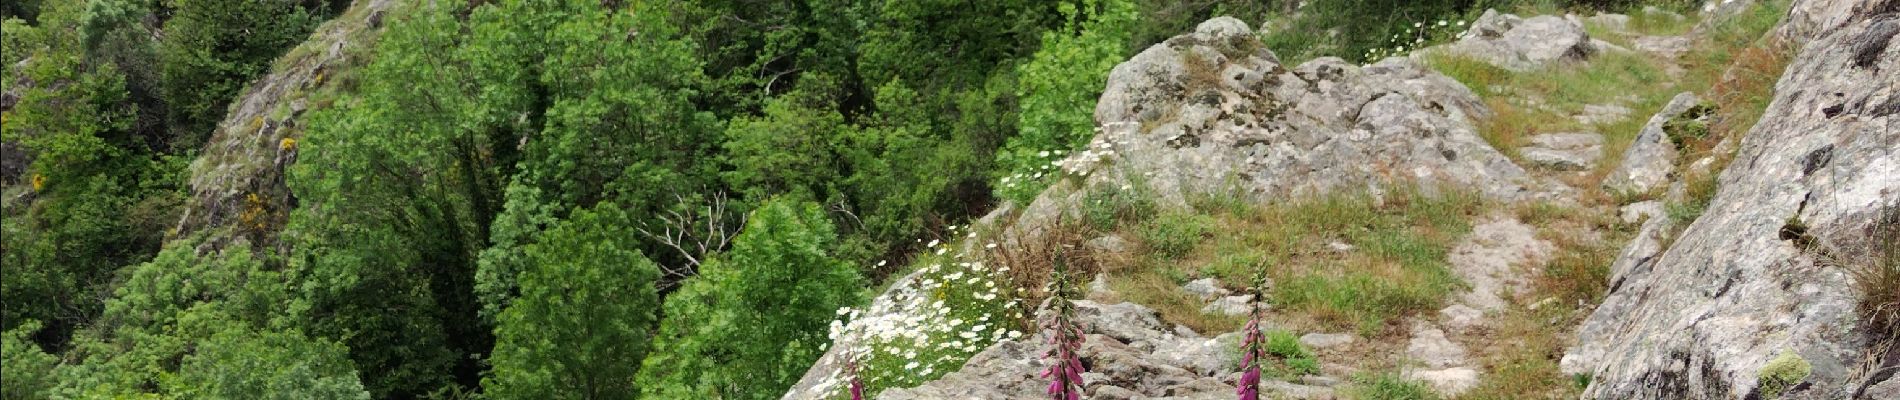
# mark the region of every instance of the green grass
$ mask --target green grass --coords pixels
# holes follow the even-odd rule
[[[1178,259],[1196,247],[1210,232],[1212,221],[1208,216],[1192,214],[1171,212],[1163,214],[1141,225],[1138,232],[1141,240],[1150,255],[1165,260]]]
[[[1200,313],[1202,303],[1179,289],[1180,281],[1201,277],[1215,277],[1228,287],[1244,287],[1262,272],[1277,284],[1264,295],[1283,312],[1330,329],[1355,329],[1368,335],[1386,330],[1399,317],[1438,309],[1448,294],[1464,286],[1445,263],[1445,254],[1470,227],[1470,220],[1481,210],[1478,196],[1461,191],[1430,195],[1421,190],[1402,186],[1386,192],[1383,202],[1365,193],[1336,194],[1288,200],[1277,204],[1238,207],[1214,198],[1192,202],[1203,205],[1229,205],[1198,208],[1193,212],[1168,212],[1128,228],[1148,254],[1124,268],[1111,268],[1111,283],[1124,298],[1154,307],[1165,319],[1197,328],[1238,326]],[[1355,250],[1341,252],[1330,249],[1330,242],[1349,243]]]
[[[1354,383],[1347,391],[1348,397],[1360,400],[1435,400],[1440,398],[1433,390],[1421,383],[1403,379],[1397,373],[1385,372],[1373,374],[1364,374],[1354,377]]]
[[[1285,369],[1294,375],[1314,375],[1319,374],[1320,370],[1317,359],[1313,353],[1300,344],[1298,337],[1292,331],[1276,329],[1266,332],[1266,351],[1270,354],[1277,356],[1283,361]]]

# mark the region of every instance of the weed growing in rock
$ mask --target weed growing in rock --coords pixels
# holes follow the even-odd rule
[[[1763,366],[1758,374],[1757,391],[1761,398],[1777,398],[1784,392],[1807,378],[1812,372],[1811,364],[1792,351],[1785,351]]]

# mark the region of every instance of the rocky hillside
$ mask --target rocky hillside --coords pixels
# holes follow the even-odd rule
[[[970,240],[948,249],[979,260],[999,243],[1007,248],[1066,234],[1065,225],[1088,217],[1104,195],[1143,186],[1163,208],[1195,213],[1210,193],[1270,207],[1330,193],[1366,193],[1380,203],[1404,186],[1428,193],[1474,192],[1494,211],[1468,214],[1468,231],[1439,257],[1461,284],[1439,301],[1437,312],[1412,313],[1369,330],[1330,332],[1299,315],[1307,308],[1260,299],[1319,366],[1270,379],[1262,387],[1274,398],[1390,398],[1381,370],[1441,395],[1492,398],[1515,379],[1551,379],[1540,396],[1598,398],[1893,398],[1900,393],[1894,332],[1863,324],[1856,304],[1870,285],[1857,285],[1850,265],[1893,237],[1866,234],[1900,205],[1896,69],[1900,51],[1886,45],[1900,28],[1899,2],[1795,1],[1774,31],[1756,43],[1798,47],[1760,120],[1737,137],[1685,138],[1682,129],[1739,112],[1727,108],[1749,66],[1698,66],[1689,61],[1727,22],[1762,5],[1712,2],[1699,23],[1661,11],[1635,18],[1697,25],[1673,35],[1637,31],[1628,15],[1523,17],[1488,11],[1453,41],[1363,66],[1328,57],[1286,66],[1240,20],[1216,17],[1115,67],[1095,111],[1098,132],[1089,146],[1055,164],[1070,176],[1027,205],[1006,205],[970,228]],[[1126,301],[1159,295],[1116,293],[1115,267],[1101,267],[1086,301],[1079,301],[1087,399],[1232,399],[1237,381],[1237,332],[1198,332],[1190,326],[1221,315],[1243,316],[1253,298],[1212,277],[1152,290],[1179,291],[1202,316],[1156,309],[1182,307]],[[1700,69],[1722,72],[1719,87],[1699,93],[1630,88],[1631,95],[1589,100],[1574,114],[1521,87],[1470,87],[1438,71],[1449,60],[1472,60],[1484,68],[1534,74],[1638,59],[1660,63],[1669,87]],[[939,377],[912,388],[884,390],[879,399],[1034,398],[1044,395],[1043,334],[998,339]],[[840,392],[850,366],[875,357],[876,336],[855,328],[858,321],[915,321],[918,299],[938,289],[931,269],[905,276],[842,329],[834,325],[834,346],[784,399],[828,398]],[[1587,127],[1502,141],[1491,131],[1526,104],[1578,121],[1531,132]],[[1553,277],[1578,259],[1577,254],[1598,254],[1608,281]],[[1099,255],[1158,248],[1110,233],[1078,246]],[[1606,288],[1566,306],[1552,279]],[[1549,223],[1541,214],[1553,208],[1607,223]],[[1555,348],[1520,359],[1510,355],[1546,336]],[[1336,239],[1323,247],[1344,255],[1364,250]],[[1710,194],[1705,211],[1682,207]],[[1696,177],[1720,173],[1705,191]],[[1538,335],[1509,337],[1528,328]]]
[[[231,105],[226,117],[211,134],[201,156],[192,163],[191,194],[175,234],[181,236],[208,231],[224,239],[209,241],[218,247],[226,240],[244,237],[256,244],[271,243],[296,205],[284,180],[286,170],[295,160],[298,140],[304,135],[306,111],[330,105],[352,82],[351,71],[362,65],[381,34],[386,14],[401,4],[385,0],[353,2],[344,14],[319,27],[308,40],[279,59],[271,73],[250,84]]]
[[[1719,189],[1705,213],[1680,232],[1655,242],[1669,224],[1660,218],[1642,228],[1644,233],[1616,259],[1609,295],[1579,330],[1579,346],[1564,357],[1565,369],[1593,377],[1586,398],[1889,398],[1900,395],[1900,381],[1893,378],[1894,357],[1876,358],[1892,344],[1894,332],[1865,324],[1857,313],[1852,264],[1869,262],[1876,241],[1893,239],[1873,234],[1875,224],[1889,220],[1900,199],[1900,166],[1895,159],[1900,139],[1900,74],[1900,50],[1888,45],[1900,28],[1893,3],[1798,2],[1783,32],[1806,42],[1776,86],[1774,98],[1763,119],[1742,138],[1737,158],[1719,176]],[[1799,375],[1776,374],[1790,365],[1800,365]]]

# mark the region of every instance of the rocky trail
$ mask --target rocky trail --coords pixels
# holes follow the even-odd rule
[[[1152,185],[1164,204],[1184,204],[1194,189],[1234,185],[1268,197],[1360,189],[1378,192],[1393,178],[1472,189],[1501,205],[1470,220],[1471,229],[1443,257],[1461,283],[1439,310],[1396,321],[1398,337],[1366,337],[1362,331],[1295,332],[1320,363],[1317,373],[1282,376],[1262,384],[1268,397],[1295,399],[1355,398],[1347,388],[1363,374],[1386,368],[1452,398],[1471,390],[1495,372],[1487,356],[1522,339],[1501,333],[1504,315],[1547,307],[1578,307],[1589,316],[1582,326],[1554,326],[1565,343],[1561,372],[1588,382],[1584,398],[1765,398],[1757,370],[1788,348],[1813,363],[1813,377],[1794,390],[1810,398],[1891,398],[1900,388],[1892,377],[1862,376],[1853,364],[1868,343],[1854,336],[1848,304],[1840,271],[1827,271],[1771,231],[1796,217],[1812,230],[1851,242],[1875,210],[1900,198],[1895,74],[1878,68],[1900,68],[1900,50],[1866,47],[1871,35],[1892,36],[1900,20],[1875,15],[1874,5],[1800,1],[1777,34],[1814,37],[1782,79],[1766,117],[1740,141],[1724,140],[1715,147],[1740,153],[1724,174],[1714,156],[1681,154],[1670,124],[1702,118],[1698,93],[1680,93],[1649,115],[1633,96],[1595,99],[1572,114],[1537,96],[1514,96],[1510,88],[1484,88],[1510,105],[1565,114],[1582,127],[1641,126],[1617,155],[1602,131],[1537,129],[1514,148],[1498,149],[1481,137],[1476,124],[1498,112],[1465,86],[1425,65],[1438,54],[1468,57],[1508,71],[1526,71],[1622,53],[1653,59],[1672,81],[1686,73],[1680,59],[1693,48],[1706,23],[1679,35],[1648,35],[1630,29],[1631,15],[1521,17],[1488,11],[1458,41],[1360,67],[1331,57],[1285,66],[1238,19],[1218,18],[1147,50],[1114,69],[1095,115],[1103,130],[1089,148],[1115,151],[1070,156],[1082,178],[1050,189],[1031,204],[1005,207],[982,222],[1015,237],[1035,234],[1077,206],[1090,189],[1139,181]],[[1196,332],[1143,304],[1080,300],[1079,317],[1090,333],[1084,348],[1088,399],[1228,399],[1235,395],[1238,332]],[[914,388],[885,390],[878,399],[991,399],[1040,397],[1047,383],[1041,379],[1043,336],[998,341],[943,377]],[[1616,249],[1607,297],[1599,308],[1534,296],[1533,280],[1563,250],[1578,243]],[[1253,298],[1210,278],[1179,285],[1207,314],[1244,317]],[[1701,219],[1678,221],[1664,208],[1686,196],[1685,172],[1720,175],[1721,191]],[[1621,222],[1635,233],[1620,236],[1588,224],[1545,226],[1513,211],[1534,204],[1560,204],[1585,218]],[[785,399],[822,398],[821,382],[836,376],[842,357],[833,351]],[[1661,194],[1622,205],[1592,199],[1634,193]],[[1611,32],[1628,46],[1592,37],[1586,25]],[[1112,299],[1109,286],[1098,277],[1090,299]],[[1792,79],[1815,89],[1782,92]],[[1344,253],[1364,250],[1334,241],[1330,249]]]

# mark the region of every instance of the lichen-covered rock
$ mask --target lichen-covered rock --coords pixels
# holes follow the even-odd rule
[[[1848,398],[1872,384],[1862,381],[1867,356],[1868,334],[1857,326],[1855,290],[1845,269],[1818,262],[1812,253],[1795,243],[1812,241],[1834,249],[1858,249],[1872,239],[1864,234],[1876,216],[1900,202],[1900,115],[1900,47],[1889,44],[1900,31],[1900,15],[1855,15],[1839,28],[1821,32],[1799,52],[1776,86],[1774,97],[1760,122],[1742,138],[1737,156],[1719,176],[1720,189],[1701,217],[1688,225],[1667,249],[1646,262],[1629,262],[1629,249],[1619,258],[1609,294],[1578,331],[1579,344],[1565,356],[1564,366],[1593,376],[1584,398],[1762,398],[1761,372],[1773,359],[1788,351],[1811,366],[1804,379],[1787,387],[1782,398]],[[1783,231],[1793,220],[1802,228],[1797,234]]]
[[[1692,93],[1686,92],[1677,95],[1658,112],[1651,117],[1624,152],[1621,163],[1604,179],[1603,188],[1610,193],[1648,193],[1662,187],[1670,181],[1677,156],[1676,146],[1664,128],[1668,122],[1694,107],[1701,100]]]
[[[1580,61],[1590,58],[1600,51],[1578,20],[1556,16],[1539,16],[1528,18],[1487,10],[1458,41],[1442,47],[1442,51],[1473,58],[1503,68],[1516,71],[1525,71],[1556,63]]]
[[[1084,377],[1090,398],[1125,398],[1132,399],[1175,398],[1190,399],[1231,397],[1234,389],[1229,378],[1239,337],[1231,333],[1213,339],[1192,335],[1181,335],[1159,323],[1154,311],[1134,303],[1104,304],[1077,300],[1077,322],[1090,332],[1079,353],[1090,370]],[[939,379],[914,388],[892,389],[879,394],[878,399],[948,399],[975,398],[986,399],[1031,398],[1041,395],[1048,382],[1038,376],[1046,366],[1040,355],[1046,337],[1039,336],[998,342],[971,359],[960,369]]]
[[[1478,137],[1466,117],[1490,114],[1478,98],[1462,85],[1407,58],[1393,58],[1363,67],[1335,58],[1320,58],[1288,70],[1237,21],[1218,17],[1193,34],[1179,36],[1151,47],[1113,69],[1094,113],[1102,130],[1088,148],[1064,161],[1071,173],[1085,176],[1082,187],[1138,180],[1151,185],[1164,200],[1178,205],[1185,190],[1209,190],[1233,187],[1251,194],[1282,195],[1368,187],[1395,180],[1459,184],[1504,199],[1529,195],[1530,177]],[[1069,202],[1059,187],[1028,208],[1042,209]]]
[[[1533,136],[1529,139],[1532,144],[1519,150],[1520,156],[1529,163],[1547,168],[1566,171],[1585,170],[1594,168],[1597,160],[1601,157],[1603,137],[1594,133],[1548,133]]]

